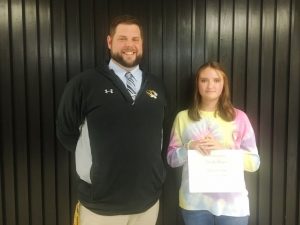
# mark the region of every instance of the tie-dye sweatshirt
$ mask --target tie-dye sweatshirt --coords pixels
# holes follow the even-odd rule
[[[168,164],[172,167],[179,167],[183,165],[181,186],[179,192],[179,204],[181,208],[188,210],[207,210],[217,216],[221,215],[241,217],[249,215],[249,205],[248,192],[245,185],[244,191],[237,193],[189,193],[188,174],[188,170],[187,149],[183,146],[191,140],[195,140],[200,139],[210,134],[227,149],[238,150],[244,150],[244,170],[251,172],[255,171],[259,168],[260,162],[253,129],[247,116],[243,111],[236,109],[235,108],[236,116],[234,120],[230,122],[225,121],[213,112],[200,111],[201,119],[198,121],[193,121],[189,119],[187,109],[178,113],[173,124],[167,156]]]

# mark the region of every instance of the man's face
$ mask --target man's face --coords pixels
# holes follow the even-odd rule
[[[107,40],[108,48],[110,49],[111,57],[114,60],[122,66],[127,68],[131,68],[139,64],[141,60],[143,52],[143,42],[140,31],[139,27],[137,25],[119,24],[116,28],[115,34],[112,36],[108,35]]]

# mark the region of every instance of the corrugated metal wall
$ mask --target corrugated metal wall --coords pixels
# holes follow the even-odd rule
[[[164,80],[170,99],[170,108],[174,113],[187,106],[191,88],[190,81],[198,66],[209,59],[220,60],[227,67],[232,88],[233,104],[247,112],[256,132],[261,159],[261,167],[258,173],[246,175],[251,202],[251,213],[250,225],[299,225],[300,204],[299,181],[299,112],[300,58],[299,35],[300,21],[298,0],[161,0],[154,0],[147,3],[136,0],[105,0],[0,0],[0,85],[1,101],[0,210],[0,225],[64,225],[71,224],[74,205],[76,201],[74,162],[73,155],[62,149],[55,136],[55,117],[58,103],[66,82],[79,72],[107,60],[106,37],[109,22],[112,17],[121,13],[130,13],[141,18],[145,31],[145,55],[142,67],[160,76]],[[183,225],[178,209],[177,196],[181,171],[168,168],[168,174],[161,202],[161,211],[157,225]]]

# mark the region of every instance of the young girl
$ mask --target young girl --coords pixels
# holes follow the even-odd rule
[[[196,73],[195,86],[193,104],[186,110],[179,112],[176,117],[173,126],[167,156],[168,164],[172,167],[178,167],[183,166],[182,179],[179,195],[179,204],[181,208],[184,221],[186,225],[248,225],[249,205],[248,193],[245,186],[243,192],[223,193],[193,193],[189,192],[188,164],[187,150],[198,150],[204,155],[209,155],[211,151],[223,149],[238,150],[242,150],[244,154],[244,170],[252,172],[256,171],[259,167],[260,161],[257,149],[254,132],[247,116],[244,112],[233,107],[230,100],[230,94],[227,76],[223,68],[216,62],[210,62],[201,66]]]

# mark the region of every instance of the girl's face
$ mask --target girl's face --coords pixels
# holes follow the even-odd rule
[[[209,67],[205,69],[200,73],[200,74],[198,82],[198,90],[201,97],[203,103],[211,103],[215,102],[217,105],[220,96],[222,93],[223,88],[224,84],[224,80],[223,77],[219,71]]]

